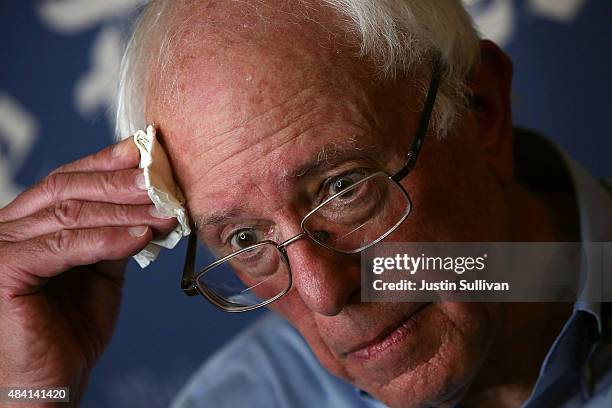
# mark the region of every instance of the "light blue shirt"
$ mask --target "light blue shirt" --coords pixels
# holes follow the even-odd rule
[[[218,407],[342,407],[377,408],[385,406],[346,382],[332,375],[322,367],[298,332],[286,321],[273,313],[269,313],[239,335],[205,362],[175,399],[172,408]],[[571,316],[554,342],[541,366],[539,377],[529,398],[522,406],[526,408],[555,407],[561,406],[598,408],[612,407],[612,360],[604,374],[593,380],[584,369],[586,363],[587,369],[595,338],[602,332],[602,304],[593,302],[576,302]],[[577,163],[562,153],[574,187],[579,210],[581,238],[583,242],[612,241],[612,199],[609,193]],[[591,393],[586,392],[590,385],[593,389]],[[589,270],[580,272],[588,276]]]

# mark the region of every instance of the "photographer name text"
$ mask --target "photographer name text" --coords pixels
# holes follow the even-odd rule
[[[414,281],[403,279],[397,282],[385,282],[378,279],[373,281],[373,289],[377,291],[450,291],[454,292],[461,291],[510,291],[510,286],[508,282],[492,282],[482,279],[471,281],[463,279],[457,282],[447,280],[437,281],[430,281],[422,280],[418,283]]]

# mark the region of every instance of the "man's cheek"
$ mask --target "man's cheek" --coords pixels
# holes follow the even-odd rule
[[[456,302],[444,302],[439,304],[440,313],[443,313],[448,322],[459,330],[459,332],[468,337],[490,337],[500,323],[501,313],[501,305],[494,303],[478,303]]]
[[[416,381],[420,381],[417,373],[422,372],[424,367],[428,365],[430,361],[434,360],[442,347],[443,340],[450,337],[447,332],[453,328],[448,325],[444,316],[433,304],[419,312],[413,331],[408,337],[401,341],[401,349],[394,345],[393,350],[394,359],[390,365],[388,358],[383,356],[383,362],[378,358],[367,360],[352,358],[347,359],[347,368],[352,376],[356,378],[361,382],[360,386],[368,388],[375,384],[387,384],[396,380],[401,377],[412,379]]]
[[[295,288],[292,288],[284,297],[271,304],[269,308],[283,317],[297,330],[306,341],[314,352],[316,353],[317,343],[323,343],[312,311],[309,310],[301,299]]]
[[[295,288],[292,288],[289,293],[282,298],[270,305],[270,309],[278,313],[291,323],[298,331],[304,339],[321,364],[328,370],[335,375],[349,381],[353,381],[343,364],[331,351],[322,337],[313,312],[308,309],[299,296]]]
[[[288,293],[278,300],[269,305],[268,308],[282,316],[301,332],[302,331],[299,327],[300,320],[305,319],[310,313],[302,301],[294,285],[288,292]]]
[[[357,380],[356,385],[383,401],[391,405],[407,404],[405,390],[413,390],[410,396],[412,402],[433,401],[432,398],[450,398],[466,386],[465,379],[472,378],[481,365],[488,348],[488,341],[483,327],[470,331],[480,325],[471,323],[480,317],[480,311],[468,311],[461,307],[451,308],[450,312],[438,304],[431,308],[415,342],[411,344],[407,355],[392,369],[376,371],[362,365],[349,365],[350,372]]]

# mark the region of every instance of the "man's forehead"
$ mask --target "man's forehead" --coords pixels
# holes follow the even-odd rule
[[[333,60],[337,63],[342,56],[355,57],[358,53],[357,42],[351,41],[353,35],[345,30],[340,16],[323,2],[293,2],[269,0],[263,1],[223,1],[178,2],[159,24],[164,27],[157,30],[151,42],[160,46],[156,63],[149,65],[148,86],[153,91],[163,93],[165,83],[173,83],[177,74],[185,71],[182,67],[197,57],[200,64],[205,57],[211,65],[216,64],[228,72],[247,65],[261,66],[260,55],[275,53],[285,60],[302,59],[306,55],[320,59],[319,63]],[[165,96],[172,96],[171,89]]]
[[[280,35],[289,36],[274,42],[274,34],[261,41],[224,41],[222,36],[217,38],[197,37],[197,30],[189,33],[190,41],[184,41],[185,46],[175,45],[174,53],[178,55],[153,82],[149,81],[147,108],[147,121],[156,123],[168,151],[177,177],[189,200],[209,196],[216,182],[221,191],[228,185],[218,180],[238,179],[239,174],[247,174],[247,179],[273,178],[281,180],[310,172],[313,163],[333,160],[341,153],[377,144],[370,138],[381,132],[377,111],[386,110],[372,104],[371,92],[381,93],[382,85],[369,78],[369,67],[355,58],[353,52],[336,45],[323,47],[319,37],[325,28],[313,28],[318,34],[310,36],[299,27],[289,25],[282,28]],[[275,32],[276,22],[270,20],[267,33]],[[226,29],[231,30],[233,22],[229,20]],[[212,188],[204,192],[203,183]]]
[[[293,144],[297,152],[305,146],[296,144],[296,137],[306,133],[324,133],[334,143],[337,135],[347,139],[357,137],[362,133],[371,133],[379,125],[374,105],[363,82],[358,78],[336,72],[334,78],[320,70],[306,68],[299,61],[282,59],[274,55],[261,55],[262,66],[233,66],[227,69],[216,66],[209,66],[195,58],[184,66],[189,72],[177,79],[174,103],[160,103],[150,111],[152,121],[159,125],[173,162],[200,160],[213,161],[212,166],[238,155],[254,158],[270,158],[281,152],[274,152],[281,144]],[[176,170],[180,173],[188,170],[179,166]],[[331,150],[328,146],[319,145],[319,149]]]
[[[276,198],[276,193],[288,200],[291,195],[291,190],[302,188],[312,180],[319,180],[332,172],[343,164],[349,162],[357,163],[382,166],[378,160],[384,157],[384,146],[379,143],[375,143],[375,136],[370,140],[365,140],[352,138],[341,139],[337,142],[326,143],[318,150],[305,151],[301,154],[275,162],[273,166],[263,166],[258,169],[253,167],[241,174],[227,175],[215,186],[207,184],[208,188],[203,193],[203,200],[197,200],[201,205],[192,206],[193,217],[198,228],[210,225],[221,224],[229,220],[255,214],[261,207],[265,207],[265,203],[258,202],[257,197],[253,196],[252,191],[249,187],[255,186],[269,201],[274,202]],[[273,194],[265,194],[268,190]],[[235,187],[228,190],[228,186]]]
[[[358,50],[346,40],[351,37],[338,26],[342,20],[329,9],[312,4],[285,2],[231,2],[223,1],[205,5],[196,1],[190,10],[185,7],[168,21],[169,39],[164,42],[158,64],[152,64],[148,73],[146,111],[147,120],[166,128],[161,130],[168,136],[172,133],[180,133],[181,138],[207,136],[227,132],[260,114],[305,95],[299,103],[319,97],[312,89],[336,88],[349,94],[351,88],[358,89],[355,83],[368,76],[369,68],[356,58]],[[177,122],[185,129],[176,129]]]
[[[203,182],[212,188],[217,182],[222,190],[228,185],[218,180],[225,180],[231,184],[236,178],[241,182],[250,179],[262,183],[274,178],[276,183],[282,183],[284,179],[310,173],[317,164],[333,162],[344,154],[359,151],[364,154],[369,152],[369,148],[380,144],[379,137],[386,132],[378,116],[380,110],[387,110],[383,103],[375,104],[369,97],[362,83],[351,81],[331,83],[324,77],[319,85],[302,88],[303,84],[290,83],[273,77],[261,70],[244,84],[228,83],[227,89],[217,88],[218,95],[199,96],[206,92],[208,78],[203,77],[201,82],[193,81],[178,115],[168,121],[158,119],[175,170],[188,198],[205,195],[199,190]]]
[[[340,60],[337,56],[328,58],[305,50],[257,47],[236,46],[225,50],[217,56],[212,56],[205,50],[186,50],[171,68],[167,68],[163,74],[156,78],[147,95],[147,116],[153,119],[174,115],[182,119],[212,113],[228,127],[237,126],[263,112],[272,112],[294,102],[304,103],[324,102],[323,96],[341,93],[348,97],[351,93],[364,93],[364,85],[374,86],[374,82],[366,78],[364,65],[352,59]]]

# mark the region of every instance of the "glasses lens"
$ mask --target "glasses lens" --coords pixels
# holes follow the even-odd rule
[[[288,262],[273,242],[261,242],[237,253],[224,261],[214,265],[203,271],[195,278],[196,285],[205,293],[219,306],[227,310],[239,310],[268,303],[282,295],[289,289],[291,282]]]
[[[323,245],[339,251],[351,253],[360,251],[383,238],[396,228],[408,215],[411,209],[411,203],[404,190],[384,173],[377,173],[349,186],[337,196],[324,204],[306,217],[303,224],[304,230],[316,241]]]

